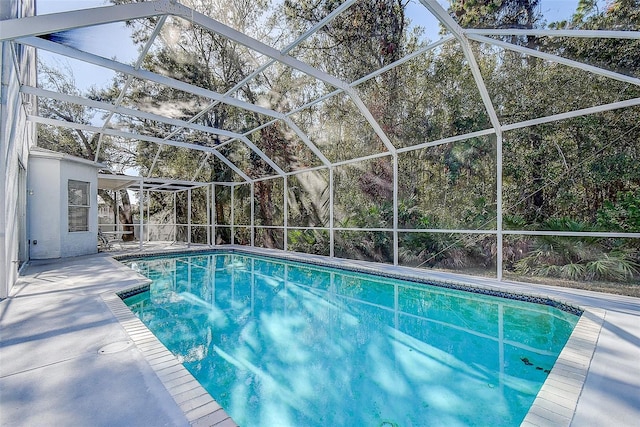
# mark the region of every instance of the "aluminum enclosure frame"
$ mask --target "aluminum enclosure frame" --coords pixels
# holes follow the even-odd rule
[[[635,86],[640,86],[640,79],[492,38],[507,35],[519,36],[526,35],[557,37],[640,39],[639,31],[507,29],[462,29],[436,0],[420,0],[420,4],[437,19],[449,33],[433,43],[353,82],[344,81],[289,55],[292,50],[352,6],[357,0],[347,0],[324,19],[280,51],[173,0],[152,1],[7,20],[0,25],[0,41],[5,44],[30,46],[103,67],[127,75],[127,81],[115,103],[100,102],[49,91],[22,83],[20,90],[24,95],[51,98],[108,111],[110,115],[101,127],[50,119],[32,113],[28,117],[29,122],[79,129],[136,141],[145,141],[157,144],[158,150],[149,177],[153,171],[163,145],[201,151],[208,156],[215,156],[236,174],[243,182],[198,183],[209,186],[211,229],[228,226],[217,224],[215,216],[215,185],[230,186],[231,195],[231,243],[234,243],[234,227],[251,227],[251,245],[255,245],[255,183],[269,179],[283,179],[284,226],[269,226],[283,229],[285,251],[289,229],[301,229],[288,224],[288,177],[316,170],[327,170],[329,174],[329,223],[327,227],[305,227],[311,230],[327,231],[330,238],[329,256],[335,256],[335,231],[384,231],[393,233],[393,264],[398,265],[399,233],[495,234],[497,243],[496,274],[498,280],[502,280],[502,242],[505,235],[542,235],[629,238],[640,238],[640,233],[562,232],[519,230],[505,230],[503,224],[502,142],[504,132],[556,121],[640,105],[640,98],[631,99],[509,124],[501,123],[479,68],[471,41],[482,43],[536,57]],[[446,43],[455,43],[463,52],[491,125],[486,129],[402,148],[395,146],[360,97],[357,86],[403,64],[418,55],[437,49]],[[494,135],[496,140],[496,227],[491,229],[403,229],[398,226],[398,154],[488,135]],[[141,64],[168,16],[181,18],[266,56],[270,59],[225,93],[217,93],[191,84],[142,69]],[[393,171],[393,228],[339,228],[334,224],[334,172],[337,167],[389,156]],[[318,147],[290,118],[293,114],[339,94],[347,96],[384,146],[382,152],[332,163]],[[37,37],[59,31],[150,17],[159,17],[156,28],[133,66],[122,63]],[[277,61],[333,87],[333,91],[291,111],[284,113],[234,98],[232,94]],[[211,100],[210,104],[189,120],[179,120],[122,106],[121,102],[132,78],[145,79]],[[250,140],[249,135],[277,121],[298,137],[319,160],[321,166],[287,172]],[[220,103],[226,104],[271,118],[270,122],[241,133],[195,124],[197,119]],[[273,169],[274,175],[252,179],[221,152],[219,148],[238,140]],[[169,136],[161,138],[109,128],[111,117],[117,113],[164,123],[177,127]],[[239,225],[234,222],[234,192],[239,185],[250,185],[251,225]],[[187,143],[171,139],[181,129],[191,129],[226,138],[220,145],[208,146]],[[138,191],[144,191],[141,178]]]

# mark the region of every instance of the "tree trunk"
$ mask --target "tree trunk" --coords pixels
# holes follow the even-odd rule
[[[261,181],[255,184],[255,190],[258,195],[259,200],[260,210],[263,216],[264,225],[273,225],[273,207],[270,202],[271,186]],[[268,248],[276,248],[275,242],[269,230],[267,229],[264,235],[264,246]]]
[[[108,203],[114,215],[118,211],[118,223],[122,225],[123,231],[131,233],[122,235],[122,241],[131,241],[135,240],[133,222],[133,214],[128,193],[126,190],[120,190],[120,199],[122,202],[122,206],[118,207],[116,203],[116,199],[112,197],[108,190],[100,189],[99,188],[98,193],[101,198]]]
[[[130,232],[130,234],[123,234],[122,239],[124,241],[131,241],[135,240],[133,221],[133,213],[128,192],[125,190],[120,190],[120,199],[122,203],[122,207],[119,211],[119,220],[124,232]]]

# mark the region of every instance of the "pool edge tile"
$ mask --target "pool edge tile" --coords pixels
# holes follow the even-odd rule
[[[579,398],[582,392],[588,371],[591,364],[606,313],[603,309],[591,307],[583,307],[583,313],[545,381],[535,399],[521,426],[539,426],[570,427]],[[561,396],[563,404],[553,400],[553,396]],[[566,387],[554,384],[557,382],[566,385]]]
[[[238,426],[233,420],[192,375],[175,357],[148,329],[129,309],[118,294],[113,292],[101,293],[102,299],[118,322],[130,338],[141,355],[156,375],[176,404],[182,411],[190,425],[202,425],[226,427]],[[139,288],[141,285],[126,288],[126,289]],[[153,352],[148,354],[152,348]]]

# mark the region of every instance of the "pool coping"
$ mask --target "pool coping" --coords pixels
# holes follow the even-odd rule
[[[532,427],[570,426],[578,404],[578,400],[582,392],[604,320],[606,311],[602,309],[591,307],[585,307],[582,315],[537,395],[521,426]]]
[[[193,376],[126,305],[116,292],[101,293],[101,297],[157,376],[168,392],[183,412],[191,426],[233,427],[237,425],[218,403],[211,396]]]
[[[398,267],[381,264],[369,266],[364,262],[257,248],[234,247],[216,247],[156,252],[139,252],[123,255],[116,255],[111,258],[123,268],[128,268],[119,261],[141,258],[202,254],[221,252],[264,256],[320,266],[367,273],[379,276],[400,279],[481,294],[554,306],[577,315],[572,309],[582,311],[577,323],[520,426],[533,427],[570,426],[581,396],[607,311],[596,307],[584,307],[552,297],[536,293],[508,292],[498,288],[478,283],[469,283],[464,280],[445,280],[432,278],[428,271],[415,271],[407,267]],[[133,295],[148,288],[150,280],[141,275],[140,283],[117,291],[103,294],[102,298],[149,363],[176,402],[184,412],[191,424],[195,426],[206,425],[221,427],[238,426],[235,422],[176,358],[129,309],[123,301],[126,296]],[[514,295],[520,295],[525,298],[509,298]],[[557,302],[560,307],[547,302]]]

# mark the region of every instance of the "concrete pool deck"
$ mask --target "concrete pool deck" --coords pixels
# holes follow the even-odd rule
[[[33,262],[25,269],[9,298],[0,302],[0,426],[50,426],[54,425],[95,426],[164,426],[213,425],[223,427],[235,425],[222,409],[193,383],[193,379],[137,321],[119,308],[114,292],[136,286],[145,280],[125,269],[108,254],[102,254],[68,259]],[[490,280],[433,272],[421,272],[434,280],[468,282],[519,293],[542,295],[575,305],[600,309],[600,327],[591,330],[598,335],[593,356],[581,362],[587,369],[584,386],[575,391],[560,383],[559,389],[567,388],[569,394],[578,394],[574,412],[568,416],[560,406],[557,416],[575,426],[635,426],[640,418],[640,299],[573,289],[517,283],[497,283]],[[526,419],[531,425],[557,425],[553,418],[537,415]],[[343,265],[367,265],[347,260],[334,260]],[[562,401],[564,396],[554,396],[553,392],[546,398]],[[257,253],[266,251],[243,247],[234,247]],[[388,271],[396,270],[407,273],[404,269],[387,266]],[[173,245],[170,249],[184,249]]]

